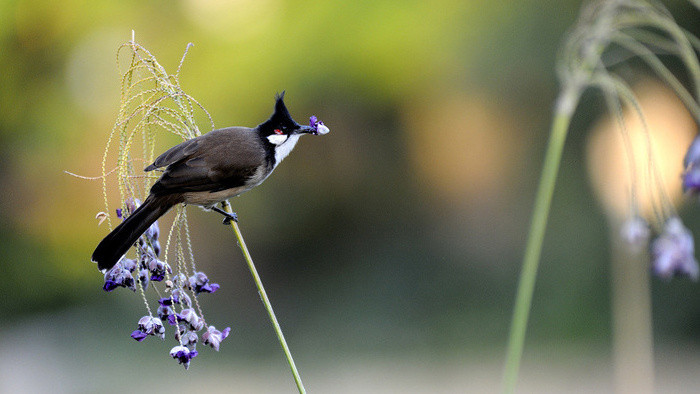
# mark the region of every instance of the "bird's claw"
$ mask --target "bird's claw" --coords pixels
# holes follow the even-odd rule
[[[238,219],[237,214],[232,212],[233,213],[227,214],[222,223],[222,224],[226,225],[230,225],[231,223],[231,221],[238,222]]]

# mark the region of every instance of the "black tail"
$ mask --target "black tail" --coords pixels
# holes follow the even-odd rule
[[[149,227],[159,218],[178,202],[173,195],[159,196],[155,196],[151,194],[146,199],[142,205],[138,208],[101,241],[96,248],[92,255],[92,261],[98,263],[98,268],[102,271],[111,269],[117,262]]]

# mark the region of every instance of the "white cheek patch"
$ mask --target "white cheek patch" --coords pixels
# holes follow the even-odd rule
[[[288,136],[288,135],[281,134],[283,135],[273,134],[266,137],[271,144],[275,145],[279,145],[283,143],[287,140]]]

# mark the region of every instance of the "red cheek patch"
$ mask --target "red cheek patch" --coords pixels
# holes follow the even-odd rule
[[[284,133],[279,129],[275,129],[274,131],[277,135],[281,135]]]

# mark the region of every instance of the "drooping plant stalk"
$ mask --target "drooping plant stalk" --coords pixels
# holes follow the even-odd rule
[[[579,92],[571,89],[563,92],[559,99],[550,132],[550,136],[537,193],[518,286],[507,351],[503,384],[503,393],[514,393],[519,371],[520,361],[522,357],[525,336],[541,252],[548,217],[567,132],[574,109],[573,103],[577,102]]]
[[[262,302],[267,312],[274,329],[279,342],[283,349],[287,361],[289,365],[299,392],[301,394],[306,392],[291,353],[285,339],[284,335],[276,317],[261,280],[258,274],[251,256],[249,252],[237,222],[231,220],[230,224],[235,233],[239,245],[247,264],[259,293]],[[232,209],[227,200],[222,203],[223,208],[227,213],[232,214]]]

